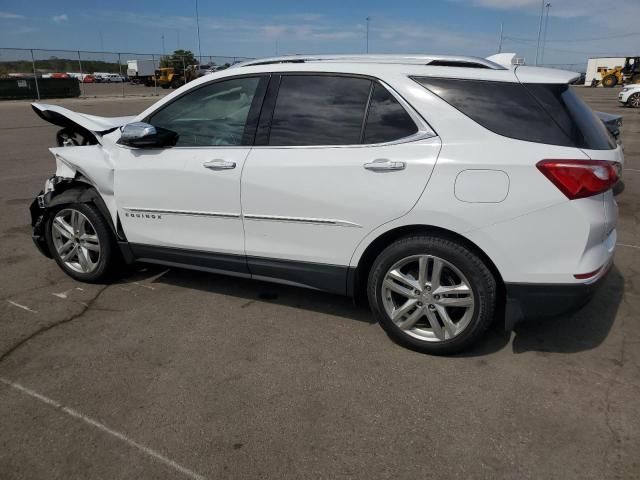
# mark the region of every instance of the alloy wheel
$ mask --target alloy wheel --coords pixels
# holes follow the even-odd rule
[[[91,273],[97,268],[101,253],[100,242],[96,230],[88,218],[80,211],[73,209],[63,209],[56,214],[51,224],[53,244],[61,260],[69,269],[81,273]]]
[[[635,93],[637,94],[632,95],[630,99],[629,100],[630,105],[635,108],[640,108],[640,93]]]
[[[475,308],[474,294],[469,282],[459,269],[449,262],[435,255],[414,255],[396,262],[387,272],[382,283],[382,300],[386,313],[395,325],[405,333],[422,341],[437,342],[448,340],[460,334],[470,324]]]

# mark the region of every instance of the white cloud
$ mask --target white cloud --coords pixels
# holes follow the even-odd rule
[[[61,15],[56,15],[52,17],[52,20],[56,23],[63,23],[67,21],[69,19],[67,14],[59,14]]]
[[[21,19],[26,18],[22,15],[21,15],[9,12],[1,12],[0,10],[0,19]]]

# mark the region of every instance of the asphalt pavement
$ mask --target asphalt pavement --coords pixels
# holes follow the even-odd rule
[[[637,479],[640,473],[640,111],[620,107],[615,100],[618,89],[577,89],[594,109],[624,114],[625,190],[619,197],[620,217],[615,267],[592,302],[574,315],[519,325],[511,334],[494,327],[475,349],[455,357],[433,357],[412,352],[394,344],[372,320],[367,308],[354,306],[350,299],[309,290],[182,270],[138,265],[111,286],[76,283],[36,250],[30,238],[29,203],[56,167],[47,147],[54,146],[56,127],[39,120],[27,102],[0,102],[0,439],[0,479],[299,479],[303,478],[572,479]],[[154,98],[50,100],[89,114],[116,116],[135,114],[154,102]]]

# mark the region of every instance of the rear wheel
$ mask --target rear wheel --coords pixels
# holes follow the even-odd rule
[[[368,281],[368,295],[370,304],[380,324],[394,340],[417,351],[433,354],[451,354],[461,351],[477,341],[489,325],[493,317],[496,300],[496,281],[488,268],[476,254],[454,241],[434,236],[415,236],[398,240],[385,249],[374,262]]]
[[[627,105],[634,108],[640,108],[640,93],[636,93],[632,95],[631,95],[627,101]]]
[[[46,238],[49,249],[54,259],[58,264],[68,275],[77,280],[90,283],[107,281],[119,258],[112,233],[104,218],[92,204],[70,204],[62,207],[52,213],[47,221]]]
[[[609,75],[605,77],[604,77],[602,81],[603,86],[609,88],[615,87],[617,83],[617,78],[613,75]]]

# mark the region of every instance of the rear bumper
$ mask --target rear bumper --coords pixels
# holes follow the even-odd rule
[[[507,329],[511,329],[523,319],[546,318],[576,311],[590,301],[607,276],[613,264],[611,260],[597,276],[585,283],[573,284],[540,284],[506,283],[507,299],[505,325]]]

